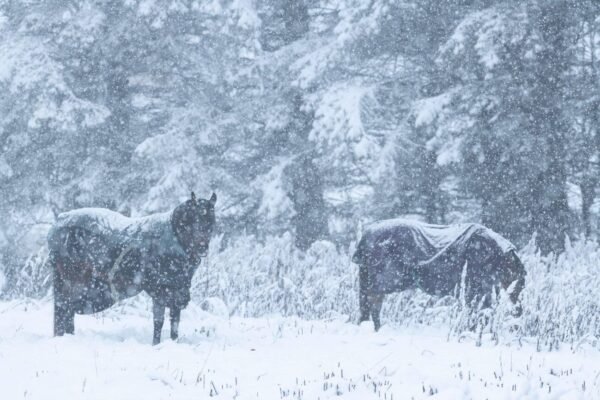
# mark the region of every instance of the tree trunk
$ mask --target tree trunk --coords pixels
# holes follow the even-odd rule
[[[328,229],[325,208],[325,203],[323,199],[323,184],[319,172],[314,164],[310,155],[306,155],[293,166],[291,179],[292,183],[292,191],[291,196],[296,214],[294,221],[296,237],[295,239],[297,247],[302,250],[308,249],[312,243],[325,237]]]
[[[582,198],[582,204],[581,208],[584,233],[585,237],[588,238],[591,236],[592,230],[592,226],[590,209],[595,199],[595,194],[598,181],[596,177],[585,177],[583,181],[580,186]]]
[[[529,201],[532,229],[538,233],[538,245],[543,253],[553,252],[557,253],[563,251],[565,237],[568,233],[569,213],[567,198],[567,175],[566,138],[568,126],[562,113],[561,107],[564,103],[563,97],[565,90],[564,76],[569,67],[568,21],[571,8],[566,0],[560,1],[541,2],[536,21],[544,47],[538,54],[539,67],[535,71],[535,83],[531,98],[534,117],[531,132],[534,138],[543,138],[543,161],[542,170],[532,182],[532,195]]]

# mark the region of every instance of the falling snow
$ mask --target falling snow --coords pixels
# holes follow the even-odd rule
[[[600,285],[598,232],[600,228],[600,3],[593,0],[466,1],[462,0],[86,0],[42,2],[0,0],[0,398],[248,398],[273,399],[512,398],[600,399]],[[442,225],[482,224],[520,256],[527,274],[520,317],[510,314],[501,291],[476,331],[473,321],[483,317],[455,296],[433,296],[414,288],[385,297],[382,330],[375,334],[370,323],[359,324],[359,268],[351,259],[363,233],[379,221],[402,219]],[[82,230],[65,234],[64,248],[86,262],[70,271],[116,272],[123,261],[137,276],[151,270],[178,287],[189,306],[182,313],[180,339],[151,347],[153,316],[148,292],[123,300],[92,316],[77,316],[75,337],[52,338],[54,252],[48,248],[47,235],[66,225]],[[196,222],[179,226],[189,237],[175,238],[171,210],[192,198],[205,199],[216,192],[215,227]],[[105,287],[102,277],[82,274],[74,287],[86,293]],[[148,254],[171,255],[183,240],[179,263],[168,258],[151,267],[138,265]],[[80,240],[96,243],[112,241],[101,261]],[[161,250],[152,254],[144,245],[157,230],[170,240],[152,242]],[[136,241],[137,256],[125,259],[126,241]]]

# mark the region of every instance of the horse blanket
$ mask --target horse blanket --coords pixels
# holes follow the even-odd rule
[[[449,226],[429,224],[403,219],[393,219],[376,222],[367,226],[353,256],[353,262],[367,266],[370,271],[371,280],[369,291],[386,294],[412,288],[419,288],[430,294],[446,295],[452,292],[460,280],[466,264],[469,279],[478,281],[480,287],[489,288],[500,280],[499,276],[504,265],[499,265],[499,261],[504,259],[503,255],[516,250],[512,243],[490,229],[478,224],[462,224]]]
[[[94,304],[91,310],[77,310],[83,313],[95,312],[108,307],[117,301],[134,295],[145,289],[154,298],[164,298],[168,302],[182,308],[189,302],[189,289],[193,273],[200,260],[190,260],[174,233],[171,219],[172,213],[162,213],[140,218],[130,218],[106,209],[94,208],[84,208],[60,214],[57,221],[48,234],[49,249],[56,259],[61,261],[57,267],[72,285],[77,286],[71,290],[79,296],[89,300],[84,304]]]

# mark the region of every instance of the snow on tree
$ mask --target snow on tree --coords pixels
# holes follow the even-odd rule
[[[524,245],[535,230],[543,250],[560,250],[566,233],[595,236],[597,225],[598,160],[596,47],[599,9],[593,1],[539,0],[495,3],[454,0],[393,1],[317,0],[106,1],[80,0],[71,2],[0,1],[0,149],[0,251],[3,265],[15,268],[37,251],[47,228],[58,212],[84,206],[100,206],[140,215],[169,209],[193,189],[199,192],[219,191],[219,229],[230,238],[245,232],[260,238],[292,232],[296,246],[306,250],[323,238],[344,246],[356,239],[357,230],[365,221],[407,215],[432,222],[479,221]],[[577,201],[569,201],[570,188],[576,188]]]

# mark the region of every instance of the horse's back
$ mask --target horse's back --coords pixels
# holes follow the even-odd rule
[[[123,251],[128,251],[134,248],[140,249],[148,246],[160,236],[165,236],[164,231],[161,227],[168,225],[166,218],[161,218],[162,214],[139,218],[131,218],[107,209],[97,208],[82,208],[60,214],[48,234],[47,241],[50,252],[59,257],[77,263],[92,263],[97,268],[101,268],[114,262]]]
[[[422,267],[434,263],[448,253],[464,253],[475,243],[484,243],[504,253],[514,250],[514,247],[509,241],[490,229],[482,225],[473,223],[450,225],[438,225],[403,219],[389,219],[375,222],[367,226],[357,246],[353,261],[360,264],[375,264],[381,262],[381,258],[392,257],[400,255],[406,257],[408,252]]]
[[[429,224],[417,221],[398,218],[394,219],[378,221],[368,225],[362,235],[353,258],[354,263],[376,265],[387,259],[401,257],[408,263],[416,264],[433,258],[443,250],[457,242],[467,229],[471,229],[477,224],[445,225]]]
[[[84,235],[89,239],[96,238],[96,240],[104,242],[109,245],[113,242],[118,242],[129,225],[131,225],[131,219],[111,210],[96,208],[83,208],[60,214],[48,234],[48,240],[49,250],[60,254],[64,254],[67,246],[69,245],[68,239],[74,232],[78,232],[80,236]]]

